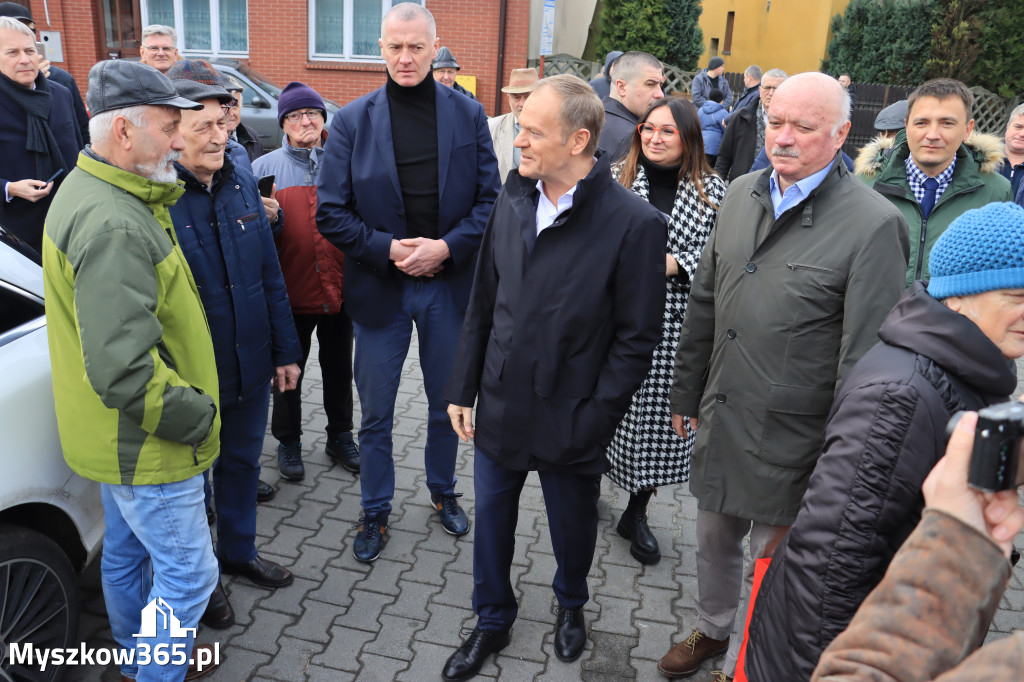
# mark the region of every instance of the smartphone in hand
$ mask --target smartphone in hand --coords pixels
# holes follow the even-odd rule
[[[261,196],[270,198],[275,180],[275,175],[268,175],[260,178],[258,181],[258,189]]]

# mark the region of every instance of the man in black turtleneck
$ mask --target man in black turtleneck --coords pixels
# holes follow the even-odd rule
[[[448,419],[443,392],[451,372],[484,227],[501,185],[483,106],[434,81],[430,69],[439,43],[432,14],[420,5],[401,2],[384,16],[380,46],[388,70],[385,86],[347,105],[335,115],[325,149],[325,158],[318,185],[317,221],[320,232],[346,255],[344,297],[356,334],[354,370],[362,410],[360,471],[363,515],[353,548],[357,561],[372,562],[385,544],[395,483],[391,433],[398,385],[415,323],[428,408],[425,460],[427,488],[444,530],[453,535],[467,534],[470,523],[457,501],[454,476],[457,441]]]

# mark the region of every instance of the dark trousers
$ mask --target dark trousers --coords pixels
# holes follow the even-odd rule
[[[515,533],[519,512],[519,500],[528,472],[507,469],[477,449],[474,460],[475,519],[474,530],[474,576],[473,607],[478,616],[478,627],[486,631],[503,631],[511,627],[517,615],[518,607],[510,576],[516,540]],[[598,520],[597,502],[600,492],[600,475],[584,475],[565,472],[539,471],[538,475],[542,486],[552,545],[557,567],[552,586],[560,606],[568,608],[581,608],[589,599],[587,579],[593,560],[596,543]]]
[[[260,471],[260,459],[265,435],[270,395],[269,380],[266,385],[246,396],[221,396],[220,413],[221,417],[220,454],[213,467],[213,489],[217,512],[217,552],[219,559],[231,562],[248,562],[258,554],[255,545],[256,517],[256,493]]]
[[[271,421],[271,433],[279,442],[286,443],[298,442],[301,438],[302,402],[301,389],[305,366],[311,349],[312,336],[315,329],[319,345],[319,361],[322,374],[323,407],[327,417],[327,435],[329,440],[337,438],[341,433],[353,431],[353,390],[352,386],[353,340],[353,330],[352,323],[343,306],[340,312],[335,314],[293,314],[302,350],[301,373],[296,389],[282,393],[273,388],[273,411]]]

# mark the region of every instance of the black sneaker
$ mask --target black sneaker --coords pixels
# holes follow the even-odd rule
[[[355,443],[352,432],[343,432],[335,438],[329,438],[325,447],[326,455],[334,462],[339,464],[347,470],[353,473],[359,473],[360,469],[360,452],[357,444]]]
[[[282,479],[293,482],[303,481],[305,473],[301,455],[301,442],[295,442],[290,444],[280,443],[278,447],[278,460],[279,472]]]
[[[387,532],[387,517],[379,517],[363,516],[357,526],[358,530],[353,547],[353,554],[358,561],[368,563],[375,561],[379,556],[388,539]]]

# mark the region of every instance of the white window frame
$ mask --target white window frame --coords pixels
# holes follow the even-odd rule
[[[353,15],[353,0],[343,0],[343,16],[347,18],[343,27],[343,40],[344,54],[316,53],[316,6],[317,0],[309,0],[308,11],[308,53],[310,61],[345,62],[351,62],[369,64],[384,64],[383,58],[379,53],[374,56],[352,55],[353,29],[351,19]],[[394,4],[396,4],[405,0],[381,0],[381,21]],[[426,7],[426,0],[420,0],[418,4]]]
[[[186,57],[205,57],[248,58],[249,50],[242,51],[220,50],[220,33],[219,8],[220,0],[210,0],[210,15],[211,47],[210,51],[190,49],[186,50],[184,46],[185,37],[184,32],[184,13],[182,0],[172,0],[174,9],[175,30],[177,34],[177,47],[180,54]],[[149,24],[148,5],[147,0],[140,0],[140,12],[144,19],[143,28]],[[250,33],[251,21],[246,21],[246,44],[251,46],[251,37]],[[255,0],[247,0],[247,13],[248,5]]]

